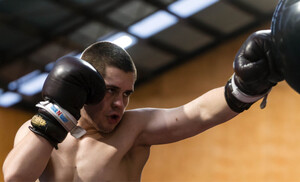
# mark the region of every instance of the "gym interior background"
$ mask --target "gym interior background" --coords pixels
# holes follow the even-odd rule
[[[57,58],[66,55],[78,56],[85,47],[96,41],[103,40],[112,41],[121,45],[132,55],[138,70],[138,81],[128,109],[143,107],[176,107],[190,101],[211,89],[225,85],[226,81],[233,74],[232,63],[236,53],[243,42],[254,31],[269,28],[273,12],[277,4],[277,0],[200,0],[131,0],[127,1],[115,0],[106,1],[102,0],[26,0],[1,0],[0,5],[0,56],[0,135],[1,139],[0,156],[1,167],[6,156],[13,146],[14,135],[23,122],[31,118],[35,111],[34,105],[41,99],[40,87]],[[260,102],[253,105],[250,109],[228,122],[208,130],[192,138],[166,145],[153,146],[149,161],[146,165],[142,177],[142,181],[223,181],[267,182],[300,181],[298,170],[300,158],[300,139],[299,128],[300,116],[296,114],[300,103],[300,96],[282,80],[269,94],[267,106],[264,110],[259,109]],[[1,171],[1,181],[3,176]]]

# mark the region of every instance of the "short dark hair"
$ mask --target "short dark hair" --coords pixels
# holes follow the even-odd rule
[[[82,59],[88,62],[96,68],[101,75],[105,78],[105,74],[106,66],[112,66],[118,68],[123,71],[127,73],[127,72],[131,72],[135,74],[137,77],[137,73],[135,65],[131,57],[126,50],[122,48],[117,45],[110,42],[100,41],[102,42],[97,42],[91,45],[84,50],[82,54],[81,59]]]

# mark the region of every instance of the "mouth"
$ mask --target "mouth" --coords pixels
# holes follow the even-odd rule
[[[110,114],[108,118],[110,119],[108,120],[110,124],[117,124],[119,122],[120,118],[121,117],[117,114],[111,114],[111,116]]]

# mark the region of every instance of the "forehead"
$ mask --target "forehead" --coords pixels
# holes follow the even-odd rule
[[[135,76],[133,72],[125,72],[122,70],[121,70],[118,68],[110,66],[107,66],[105,72],[105,78],[104,78],[106,85],[112,85],[126,89],[133,89],[135,81]]]

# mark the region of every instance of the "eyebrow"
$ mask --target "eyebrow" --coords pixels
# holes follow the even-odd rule
[[[111,85],[107,84],[106,87],[115,89],[120,90],[121,90],[120,87],[114,86],[116,85]],[[131,89],[129,90],[125,90],[125,92],[133,93],[135,91]]]

